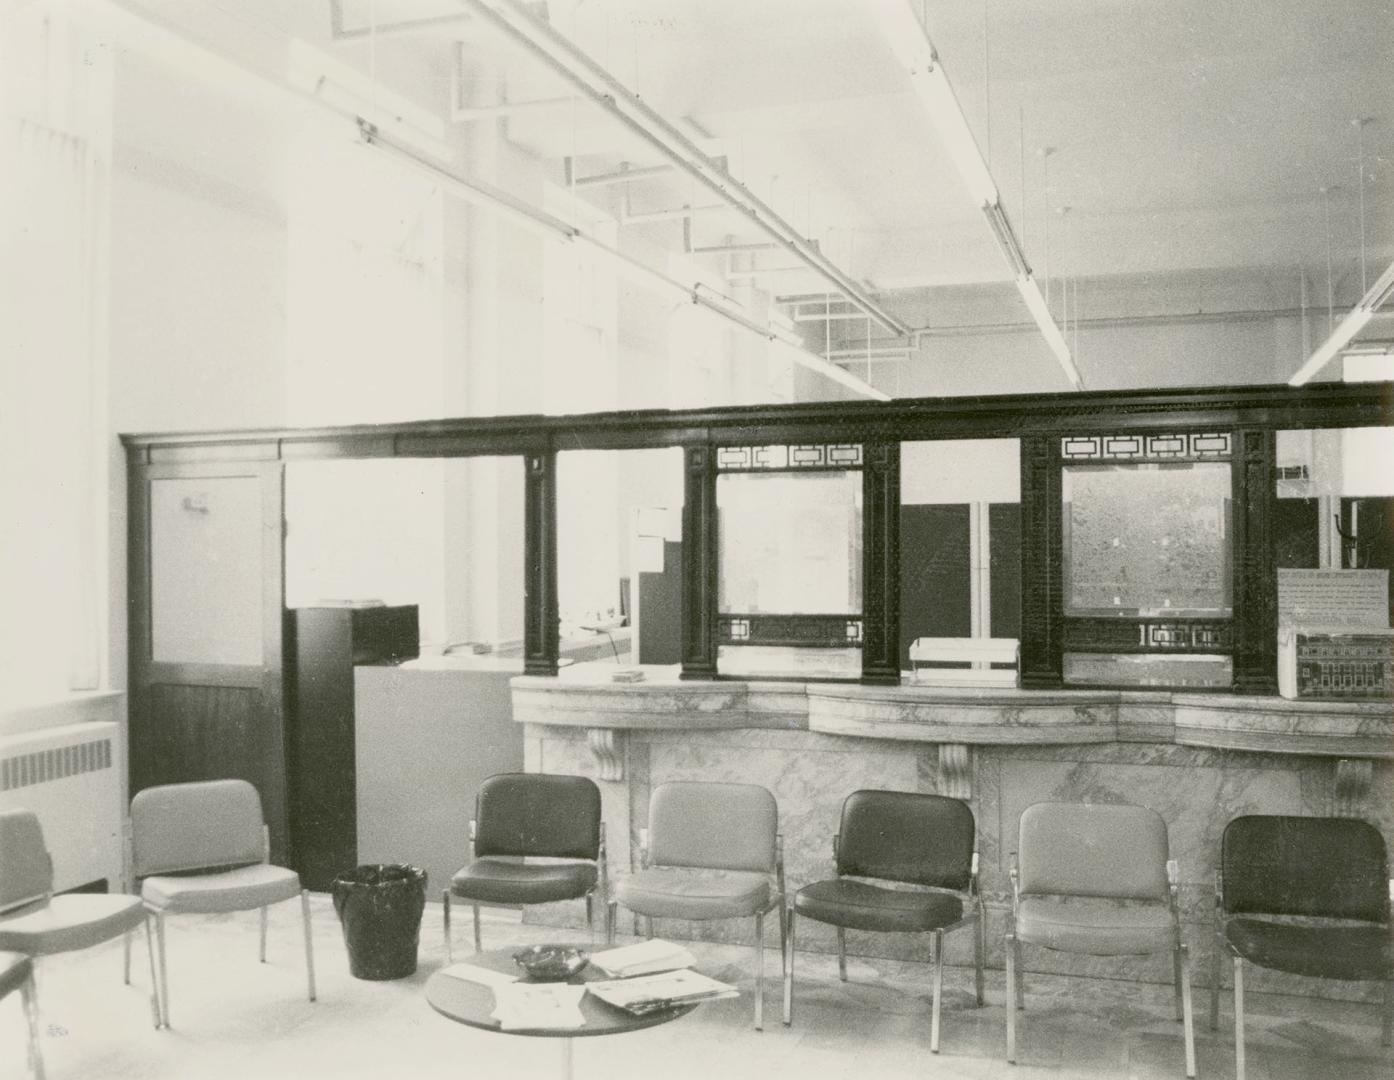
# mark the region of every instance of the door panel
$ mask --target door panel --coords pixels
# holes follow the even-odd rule
[[[282,545],[283,469],[277,462],[139,465],[131,471],[130,600],[130,780],[132,793],[156,784],[222,778],[244,778],[258,787],[271,834],[273,859],[285,863],[290,857],[286,813],[286,767],[283,676],[284,590]]]

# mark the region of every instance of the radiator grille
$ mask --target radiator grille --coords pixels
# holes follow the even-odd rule
[[[80,774],[108,769],[112,766],[111,739],[97,739],[0,759],[0,791],[7,791],[45,783]]]

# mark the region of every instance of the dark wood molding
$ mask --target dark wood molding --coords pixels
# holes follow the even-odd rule
[[[866,442],[862,469],[863,489],[863,610],[862,683],[898,685],[900,679],[899,649],[900,593],[899,571],[900,567],[900,441]]]
[[[557,465],[555,450],[539,451],[524,455],[524,673],[530,675],[556,675],[558,668],[559,644],[559,617],[557,575]]]
[[[1058,689],[1063,683],[1063,623],[1061,605],[1061,477],[1058,435],[1036,435],[1021,439],[1020,456],[1021,486],[1021,590],[1020,685],[1030,689]]]
[[[717,676],[718,533],[715,454],[711,444],[685,447],[685,499],[682,517],[682,604],[681,679],[709,679]]]
[[[1236,432],[1233,471],[1234,508],[1233,515],[1233,597],[1234,621],[1233,686],[1235,693],[1262,695],[1277,694],[1277,588],[1273,549],[1272,521],[1275,515],[1276,432],[1271,429],[1242,429]]]
[[[1323,383],[1298,388],[1276,385],[1104,391],[1071,393],[777,404],[686,410],[643,410],[567,416],[524,415],[462,418],[307,429],[244,430],[122,435],[128,453],[151,462],[349,457],[518,455],[563,445],[570,449],[624,449],[699,444],[723,445],[792,442],[924,440],[957,438],[1026,437],[1033,434],[1182,427],[1231,430],[1239,427],[1296,428],[1382,426],[1394,423],[1394,390],[1390,383]]]

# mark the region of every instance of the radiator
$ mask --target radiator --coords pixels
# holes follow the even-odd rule
[[[121,781],[120,727],[115,719],[87,719],[114,713],[117,699],[109,697],[105,702],[44,710],[41,726],[15,731],[26,724],[6,723],[7,734],[0,735],[0,809],[25,808],[37,813],[54,866],[54,890],[61,891],[106,880],[112,890],[120,889],[122,880],[123,788]],[[54,723],[68,718],[77,722]]]

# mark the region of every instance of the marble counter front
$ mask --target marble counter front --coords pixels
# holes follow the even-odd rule
[[[1002,921],[1009,907],[1008,872],[1021,810],[1039,801],[1123,802],[1150,806],[1168,822],[1172,854],[1181,863],[1183,910],[1200,986],[1208,979],[1215,865],[1224,824],[1244,812],[1358,816],[1376,823],[1394,849],[1394,705],[1143,691],[1036,691],[797,682],[681,681],[673,668],[645,668],[643,682],[613,683],[614,665],[588,664],[565,669],[559,678],[517,677],[512,682],[514,720],[524,724],[526,769],[591,775],[602,787],[612,873],[632,867],[652,787],[667,780],[728,780],[763,784],[777,796],[790,890],[833,873],[831,842],[844,796],[861,787],[937,793],[965,799],[976,815],[984,892],[990,909],[990,962],[1000,967]],[[1166,960],[1084,959],[1028,949],[1027,970],[1054,970],[1163,982],[1170,978]],[[911,936],[851,933],[848,951],[867,956],[927,958],[927,942]],[[1366,991],[1357,984],[1317,986],[1264,972],[1254,975],[1258,987],[1359,997]],[[751,927],[716,923],[662,926],[664,935],[746,940]],[[800,948],[833,949],[832,929],[809,923],[800,929]],[[951,944],[949,960],[967,964],[971,955],[966,940]],[[559,907],[541,918],[574,921],[577,913]]]

